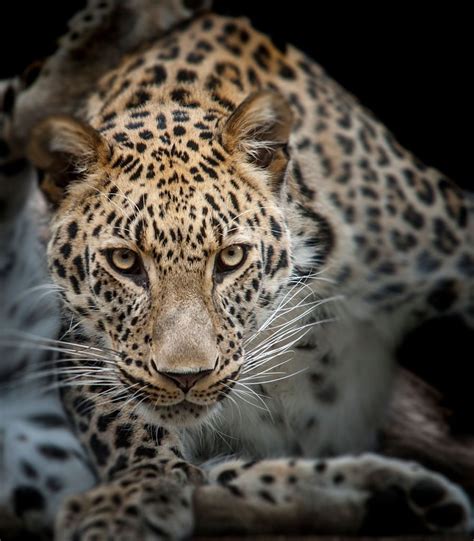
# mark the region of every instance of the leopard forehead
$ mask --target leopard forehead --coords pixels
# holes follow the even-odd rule
[[[173,144],[170,148],[155,146],[140,153],[127,151],[115,146],[108,165],[95,174],[93,178],[74,187],[64,203],[64,211],[59,214],[58,227],[63,230],[64,222],[74,217],[74,221],[81,230],[78,241],[101,247],[106,245],[132,248],[149,255],[164,268],[171,268],[185,261],[191,266],[226,246],[235,243],[253,244],[260,251],[267,243],[280,244],[287,234],[284,215],[267,190],[257,189],[245,179],[222,149],[213,149],[213,159],[206,153],[189,156],[179,145]],[[62,258],[64,249],[62,244],[68,235],[61,234],[55,237],[52,247],[56,245]],[[135,169],[148,171],[145,179],[134,181]]]

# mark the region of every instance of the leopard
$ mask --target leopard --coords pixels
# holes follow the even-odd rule
[[[407,331],[433,316],[457,314],[472,324],[474,313],[474,198],[442,174],[418,160],[366,109],[306,55],[290,45],[279,47],[244,19],[217,15],[198,4],[196,14],[171,23],[164,31],[132,32],[87,70],[68,69],[73,81],[62,98],[46,90],[64,82],[64,70],[54,79],[54,68],[83,59],[83,55],[58,53],[30,87],[18,93],[6,134],[16,159],[0,171],[10,177],[40,171],[39,188],[49,206],[47,261],[59,307],[51,309],[54,322],[36,346],[61,353],[49,366],[61,400],[61,430],[70,443],[77,470],[46,522],[58,539],[182,539],[197,534],[308,532],[325,534],[458,533],[469,529],[472,515],[469,497],[447,478],[416,463],[375,454],[377,430],[385,420],[396,373],[395,348]],[[30,522],[42,522],[41,505]],[[124,15],[138,8],[130,1]],[[95,46],[85,54],[100,56]]]

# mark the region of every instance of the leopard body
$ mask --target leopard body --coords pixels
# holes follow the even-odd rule
[[[75,535],[114,535],[127,540],[138,533],[149,538],[182,537],[192,529],[191,499],[200,531],[273,531],[285,525],[330,533],[371,531],[371,502],[396,486],[415,530],[457,531],[467,527],[469,506],[464,495],[441,476],[408,464],[371,455],[349,456],[374,449],[376,434],[384,419],[394,380],[394,350],[404,333],[422,320],[442,314],[459,314],[471,322],[474,312],[474,206],[472,198],[439,172],[417,161],[376,119],[308,57],[291,46],[282,51],[244,20],[204,14],[121,59],[115,68],[107,70],[72,111],[75,116],[51,115],[33,128],[27,157],[44,173],[40,186],[53,206],[48,253],[50,273],[61,295],[61,314],[72,350],[66,363],[57,366],[65,408],[100,483],[90,491],[69,500],[58,517],[57,531],[60,539],[73,539]],[[118,249],[137,260],[132,272],[122,272],[113,262]],[[222,252],[236,246],[243,256],[236,267],[223,266]],[[196,467],[210,462],[206,473]],[[227,505],[213,513],[219,500]],[[311,504],[306,495],[320,494]]]

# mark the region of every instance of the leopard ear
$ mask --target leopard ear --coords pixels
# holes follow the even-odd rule
[[[288,161],[287,143],[293,126],[293,115],[289,106],[284,97],[275,91],[265,90],[249,95],[238,107],[227,120],[221,134],[222,144],[229,153],[241,153],[244,161],[258,169],[267,173],[270,181],[274,188],[279,186],[284,176]]]
[[[34,165],[44,173],[40,185],[47,198],[54,204],[59,204],[71,184],[80,180],[89,172],[93,166],[106,160],[109,153],[108,144],[100,134],[90,126],[69,116],[62,115],[48,117],[40,122],[32,129],[27,150],[28,157]]]

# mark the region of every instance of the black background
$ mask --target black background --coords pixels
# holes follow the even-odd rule
[[[351,7],[349,3],[292,0],[284,3],[241,0],[216,0],[215,5],[218,12],[249,17],[257,28],[269,34],[279,43],[293,43],[314,58],[340,83],[353,93],[392,130],[401,143],[428,164],[436,166],[464,187],[474,190],[474,176],[472,172],[474,103],[473,62],[474,42],[469,8],[460,3],[432,5],[425,11],[414,11],[413,7],[403,3],[385,2],[379,8]],[[65,32],[67,19],[85,4],[79,0],[29,2],[17,1],[2,2],[0,9],[0,77],[7,77],[21,71],[32,61],[46,56],[54,50],[56,39]]]
[[[284,3],[221,0],[214,3],[218,12],[249,17],[257,28],[269,34],[279,43],[291,42],[305,51],[323,66],[331,76],[354,94],[390,128],[400,142],[425,162],[440,169],[465,189],[474,190],[473,159],[473,105],[474,101],[472,20],[467,3],[431,4],[424,10],[415,11],[410,4],[387,2],[361,7],[348,3],[293,0]],[[474,423],[468,419],[474,408],[474,399],[469,376],[470,364],[474,364],[474,333],[468,331],[456,320],[443,319],[425,325],[406,340],[401,350],[400,359],[445,392],[447,406],[454,407],[453,428],[474,433]],[[46,56],[54,50],[56,38],[65,31],[67,19],[84,4],[78,0],[57,1],[26,2],[22,1],[3,3],[0,9],[0,79],[20,72],[31,62]]]

